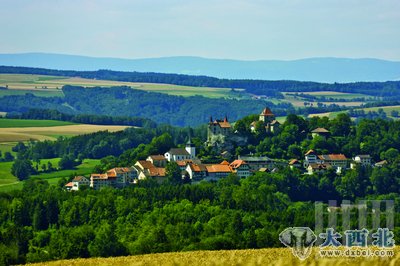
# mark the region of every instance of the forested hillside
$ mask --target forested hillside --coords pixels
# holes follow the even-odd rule
[[[240,79],[221,79],[205,76],[196,76],[177,74],[149,73],[113,71],[109,70],[87,71],[70,71],[36,68],[18,67],[0,66],[0,73],[21,74],[33,74],[74,77],[80,77],[92,79],[97,79],[136,82],[163,83],[180,85],[204,87],[229,88],[241,88],[252,94],[263,95],[276,98],[283,98],[281,92],[295,92],[318,91],[333,91],[355,93],[361,93],[374,96],[378,96],[393,100],[400,99],[400,81],[374,82],[339,83],[327,84],[329,83],[306,82],[281,80],[281,81],[254,80]]]
[[[274,104],[270,102],[249,100],[219,99],[212,99],[199,96],[187,97],[175,96],[157,93],[147,92],[126,87],[119,87],[105,88],[101,87],[91,88],[64,86],[62,90],[65,97],[37,97],[32,94],[5,96],[0,98],[0,111],[11,112],[25,112],[32,108],[56,110],[68,114],[90,114],[114,116],[145,117],[159,123],[165,123],[178,126],[197,125],[207,122],[212,115],[215,118],[223,118],[226,114],[232,122],[245,115],[257,113],[267,105],[274,109],[274,111],[277,116],[286,114],[293,107],[288,103]]]

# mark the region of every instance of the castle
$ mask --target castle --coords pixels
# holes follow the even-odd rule
[[[255,121],[250,124],[250,128],[252,132],[254,132],[256,128],[256,124],[260,122],[262,123],[265,128],[266,132],[273,133],[277,132],[279,129],[280,123],[276,120],[275,116],[272,112],[267,106],[260,114],[259,117],[259,121]]]
[[[231,135],[232,131],[232,129],[231,125],[228,121],[227,115],[223,120],[219,120],[217,119],[213,121],[212,117],[210,117],[210,121],[208,124],[207,139],[209,143],[212,142],[218,141],[223,142],[225,141],[225,138],[227,138]]]

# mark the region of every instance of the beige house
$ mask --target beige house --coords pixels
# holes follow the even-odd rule
[[[327,129],[323,128],[317,128],[311,131],[311,133],[313,138],[317,137],[318,136],[323,138],[327,138],[328,137],[330,133]]]
[[[146,160],[151,162],[154,166],[159,167],[165,167],[167,163],[167,159],[163,156],[165,155],[149,155]]]
[[[158,167],[154,166],[150,161],[140,160],[135,163],[135,167],[138,171],[138,180],[143,180],[148,178],[152,178],[156,180],[156,181],[160,183],[165,181],[166,174],[165,169],[166,168]]]
[[[330,164],[326,163],[312,163],[308,165],[307,169],[307,173],[310,175],[322,172],[324,172],[333,167]]]
[[[207,173],[208,173],[206,178],[204,179],[207,181],[217,181],[222,178],[227,177],[231,172],[232,174],[232,169],[229,165],[225,164],[215,164],[213,165],[206,165]]]

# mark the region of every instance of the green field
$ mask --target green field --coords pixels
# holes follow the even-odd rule
[[[373,99],[374,97],[369,95],[358,93],[346,93],[331,91],[318,91],[314,92],[299,92],[297,93],[302,93],[308,95],[314,96],[318,98],[324,97],[329,98],[337,99],[338,100],[343,99],[350,100],[356,98],[362,98],[369,99]]]
[[[90,159],[85,159],[82,164],[75,168],[77,169],[56,171],[48,173],[41,173],[38,175],[34,175],[30,178],[39,178],[47,180],[51,184],[57,184],[58,180],[64,177],[68,177],[72,175],[89,175],[94,167],[96,165],[100,163],[100,160]],[[11,169],[13,162],[0,162],[0,191],[8,191],[22,188],[23,183],[11,174]],[[54,158],[52,159],[45,159],[41,160],[40,165],[45,164],[49,161],[53,164],[53,167],[58,167],[58,163],[61,158]],[[41,170],[40,167],[39,165],[39,170]]]
[[[75,77],[64,77],[39,75],[19,74],[0,74],[0,86],[4,87],[8,85],[8,90],[0,90],[0,97],[8,95],[23,95],[27,93],[32,93],[37,96],[44,96],[48,97],[53,96],[63,96],[61,89],[63,85],[71,85],[89,87],[93,87],[98,86],[102,87],[123,86],[127,86],[141,90],[163,93],[185,97],[199,95],[211,98],[240,98],[246,95],[242,89],[236,89],[232,92],[230,88],[193,87],[191,86],[183,86],[168,84],[145,83],[125,82],[91,79],[87,79]]]
[[[383,109],[383,110],[389,118],[399,119],[391,116],[391,111],[395,110],[400,112],[400,105],[397,106],[388,106],[378,107],[362,108],[358,108],[354,110],[364,110],[366,114],[367,113],[371,111],[377,112],[379,109]],[[321,117],[326,116],[332,119],[333,118],[334,118],[340,113],[345,112],[347,111],[340,111],[338,112],[331,112],[316,114],[310,114],[309,117],[315,116],[319,116]]]
[[[338,104],[336,105],[351,107],[356,106],[360,106],[367,101],[373,101],[374,97],[368,95],[356,93],[346,93],[330,91],[318,91],[314,92],[295,92],[301,94],[302,93],[307,95],[311,95],[316,97],[322,99],[321,97],[325,96],[327,98],[332,98],[337,101],[330,101],[326,98],[325,101],[319,101],[322,103],[327,105],[334,104]],[[302,96],[290,95],[295,93],[293,92],[283,92],[284,97],[283,101],[291,103],[294,107],[305,108],[304,102],[310,102],[310,100],[306,98],[300,97]],[[365,98],[366,101],[350,101],[357,98]],[[315,107],[317,104],[317,102],[312,103]]]
[[[40,120],[20,119],[8,119],[0,118],[0,128],[10,128],[37,127],[51,127],[58,126],[73,125],[76,123],[67,122],[63,121],[49,120]]]

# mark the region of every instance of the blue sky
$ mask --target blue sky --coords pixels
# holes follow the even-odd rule
[[[377,58],[400,61],[400,0],[291,0],[267,0],[231,1],[205,0],[201,1],[182,0],[149,0],[145,1],[123,0],[0,0],[0,53],[45,52],[106,57],[139,58],[185,55],[219,58],[254,60],[269,59],[283,59],[287,60],[314,57]]]

